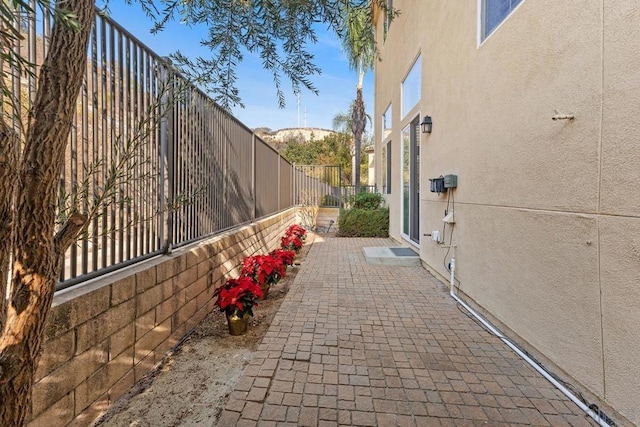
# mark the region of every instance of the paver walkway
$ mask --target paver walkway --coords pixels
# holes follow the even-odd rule
[[[396,246],[390,239],[344,239],[323,237],[316,239],[254,359],[247,367],[219,420],[218,426],[320,426],[351,425],[374,426],[523,425],[580,426],[596,425],[572,403],[500,341],[483,329],[460,310],[449,296],[446,288],[421,267],[368,265],[362,254],[362,246]]]

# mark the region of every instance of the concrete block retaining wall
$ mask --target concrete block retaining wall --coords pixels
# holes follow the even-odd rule
[[[214,289],[222,284],[228,274],[235,276],[236,270],[246,255],[267,252],[279,246],[284,231],[295,219],[294,209],[290,209],[284,212],[204,241],[143,262],[134,266],[58,293],[55,297],[46,328],[46,339],[35,380],[30,427],[45,426],[88,425],[106,408],[129,389],[214,308],[214,302],[211,296]]]
[[[338,218],[340,214],[340,209],[331,207],[315,207],[304,206],[296,208],[296,222],[308,228],[315,226],[321,232],[325,232],[329,227],[331,219],[335,222],[331,226],[330,232],[336,232],[338,229]]]
[[[340,214],[340,208],[335,208],[322,207],[318,209],[318,213],[316,223],[320,231],[324,231],[328,230],[330,225],[330,231],[334,232],[338,231],[338,218]],[[333,225],[330,221],[334,221]]]

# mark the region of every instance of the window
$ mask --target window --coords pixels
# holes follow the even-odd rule
[[[391,143],[390,138],[392,130],[392,105],[390,104],[383,114],[382,117],[382,127],[381,131],[382,141],[382,156],[381,160],[382,178],[382,190],[383,194],[391,194]]]
[[[383,141],[390,135],[392,126],[391,124],[392,116],[392,107],[390,104],[389,106],[384,113],[382,119],[382,139]]]
[[[383,173],[384,178],[383,183],[384,188],[385,186],[386,191],[382,191],[387,194],[391,194],[391,170],[392,162],[391,145],[391,141],[388,141],[386,145],[386,165],[383,165],[384,172]]]
[[[411,69],[402,83],[402,117],[404,118],[418,102],[421,97],[421,56],[420,54],[412,66]]]
[[[484,41],[515,9],[524,0],[480,0],[480,14],[481,18],[480,33],[480,42]]]
[[[382,146],[381,168],[382,182],[382,194],[391,194],[391,167],[392,163],[391,148],[391,140]]]

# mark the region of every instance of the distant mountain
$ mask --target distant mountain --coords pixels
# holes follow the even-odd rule
[[[266,127],[254,128],[255,133],[267,142],[274,143],[284,142],[285,141],[295,139],[301,141],[307,142],[312,139],[316,140],[320,140],[330,135],[336,134],[337,132],[328,129],[307,127],[303,128],[286,128],[274,131]]]

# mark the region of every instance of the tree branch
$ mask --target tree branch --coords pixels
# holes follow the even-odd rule
[[[75,242],[80,231],[81,231],[88,220],[88,216],[78,213],[73,213],[67,220],[60,230],[56,234],[54,238],[55,251],[58,255],[62,256],[69,246]]]

